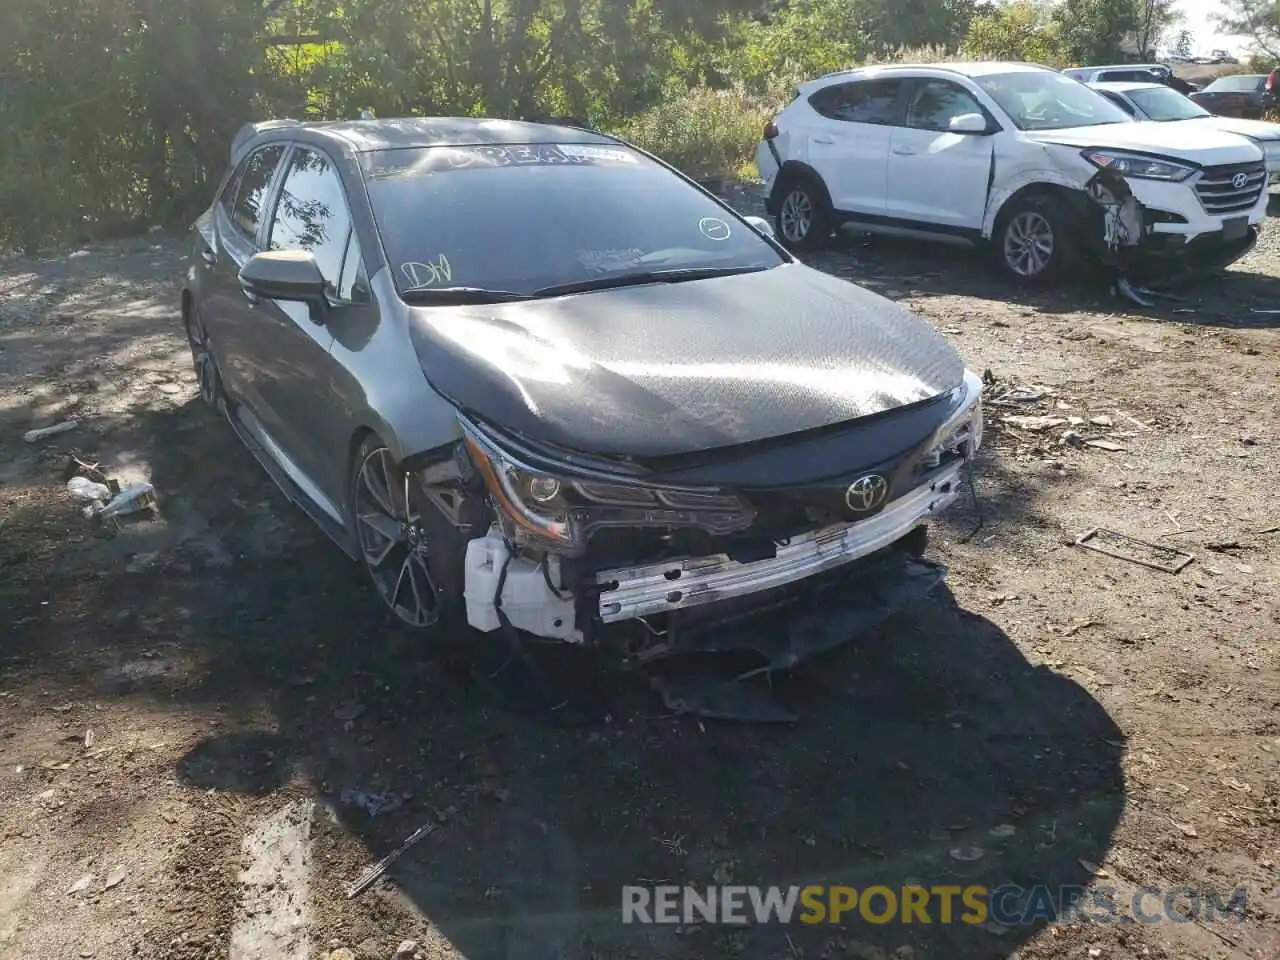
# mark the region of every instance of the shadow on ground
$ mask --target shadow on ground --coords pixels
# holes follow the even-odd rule
[[[873,925],[853,917],[834,927],[656,928],[620,924],[621,887],[630,883],[922,885],[1080,885],[1089,879],[1082,861],[1101,862],[1124,806],[1120,734],[1100,705],[1070,679],[1031,665],[996,626],[957,607],[944,588],[931,603],[896,617],[854,644],[782,678],[778,693],[802,715],[798,727],[749,727],[672,717],[639,685],[579,662],[576,689],[593,693],[596,720],[567,726],[556,715],[519,709],[458,665],[466,658],[435,655],[393,631],[351,564],[277,493],[225,425],[195,401],[169,412],[144,412],[108,430],[101,442],[145,458],[165,511],[165,524],[133,523],[115,535],[70,538],[49,557],[19,559],[20,536],[4,543],[5,566],[36,571],[47,560],[55,577],[11,578],[2,595],[16,629],[7,668],[47,675],[75,652],[75,672],[113,664],[110,684],[94,679],[96,696],[147,698],[175,709],[218,710],[225,723],[186,752],[176,774],[193,787],[259,796],[296,781],[328,800],[336,816],[335,841],[332,885],[350,879],[429,818],[442,827],[391,868],[392,888],[374,887],[358,902],[377,917],[394,902],[411,904],[468,958],[789,955],[790,942],[813,957],[846,941],[915,948],[936,957],[1008,957],[1032,932],[961,924]],[[404,806],[376,818],[344,802],[351,790],[396,794]],[[1035,499],[1021,492],[987,502],[988,516],[1033,516]],[[179,660],[196,665],[185,673],[162,668]],[[156,667],[124,669],[146,655]]]

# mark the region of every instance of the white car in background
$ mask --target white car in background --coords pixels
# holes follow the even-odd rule
[[[1055,71],[1023,63],[976,62],[868,67],[824,76],[799,86],[795,100],[767,125],[755,155],[779,238],[797,250],[821,245],[837,227],[992,245],[1004,270],[1024,281],[1046,282],[1063,276],[1083,258],[1098,260],[1125,274],[1183,274],[1189,269],[1221,269],[1251,250],[1267,208],[1266,169],[1258,145],[1237,135],[1206,127],[1192,136],[1164,123],[1138,122],[1098,92]]]
[[[1146,82],[1098,82],[1089,84],[1135,119],[1178,124],[1192,136],[1197,136],[1200,129],[1220,130],[1244,136],[1258,144],[1264,155],[1270,183],[1280,182],[1280,124],[1257,120],[1220,116],[1211,113],[1187,97],[1161,84]]]

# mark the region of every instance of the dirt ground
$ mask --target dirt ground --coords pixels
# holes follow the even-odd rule
[[[225,425],[197,401],[176,307],[183,244],[160,235],[47,260],[0,259],[0,946],[1,958],[389,958],[410,938],[424,957],[439,958],[1051,958],[1274,958],[1280,956],[1280,605],[1280,465],[1280,227],[1228,275],[1145,312],[1083,283],[1048,295],[1014,290],[975,253],[854,237],[811,261],[912,307],[949,336],[974,370],[992,372],[992,399],[1017,386],[1045,391],[1042,401],[990,406],[978,476],[979,513],[965,505],[934,526],[931,551],[950,566],[949,584],[927,603],[787,678],[778,690],[802,718],[793,726],[750,726],[673,716],[646,692],[578,663],[599,709],[567,715],[534,712],[398,637],[351,565],[273,486]],[[624,883],[902,885],[906,883],[1115,888],[1122,914],[1138,888],[1173,892],[1159,923],[871,924],[852,914],[839,926],[637,926],[619,922]],[[115,528],[84,520],[63,491],[62,469],[72,449],[122,480],[149,479],[157,487],[160,517]],[[1072,541],[1100,526],[1191,552],[1195,561],[1175,575],[1083,550]],[[438,826],[364,893],[348,900],[345,886],[426,821]],[[1208,919],[1196,902],[1246,888],[1244,919]],[[77,430],[29,445],[21,434],[73,415]],[[370,816],[351,791],[390,796],[398,808]],[[1040,432],[1002,422],[1009,415],[1067,419]]]

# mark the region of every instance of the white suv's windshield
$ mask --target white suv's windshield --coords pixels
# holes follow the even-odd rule
[[[1150,119],[1156,121],[1172,121],[1211,116],[1209,112],[1191,100],[1174,90],[1164,87],[1156,88],[1131,89],[1127,95],[1142,111]]]
[[[1025,131],[1037,131],[1129,122],[1131,118],[1120,108],[1100,94],[1071,77],[1048,71],[1025,71],[976,77],[979,86],[998,103],[1018,128]]]
[[[532,295],[563,286],[607,286],[612,280],[657,273],[667,278],[771,268],[784,260],[756,231],[659,164],[620,144],[545,143],[400,149],[374,152],[362,156],[373,211],[398,288],[402,293],[464,288]]]

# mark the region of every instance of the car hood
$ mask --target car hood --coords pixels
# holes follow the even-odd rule
[[[786,264],[764,272],[677,283],[648,285],[497,305],[411,308],[410,332],[421,366],[431,386],[469,414],[531,440],[600,455],[656,458],[751,443],[824,427],[937,398],[962,384],[964,367],[955,350],[924,321],[877,294],[799,264]]]
[[[1257,147],[1235,134],[1210,126],[1197,130],[1194,139],[1188,137],[1186,129],[1180,129],[1177,123],[1139,121],[1128,123],[1106,124],[1058,130],[1031,132],[1026,135],[1037,142],[1082,148],[1095,147],[1131,150],[1183,160],[1202,165],[1213,165],[1250,162],[1260,159]]]
[[[1195,136],[1200,137],[1200,131],[1206,129],[1211,130],[1215,129],[1257,140],[1275,141],[1280,139],[1280,124],[1263,121],[1215,116],[1169,122],[1168,126],[1179,126],[1185,131],[1194,131]]]

